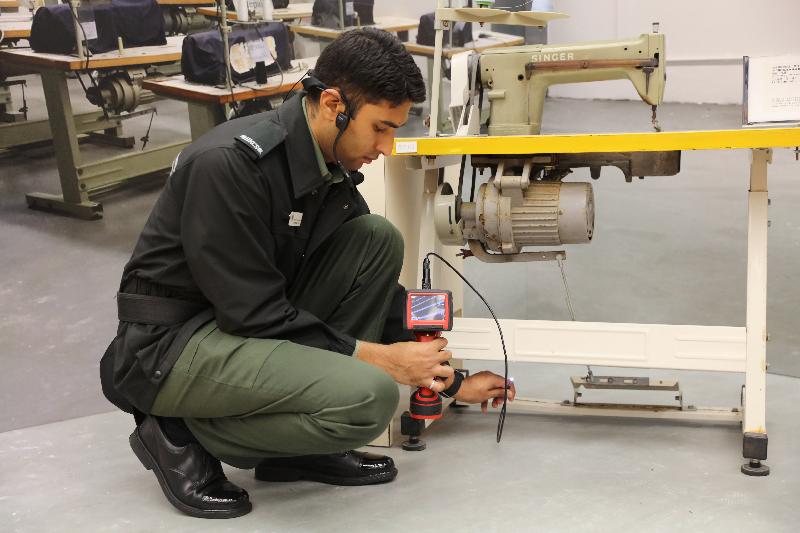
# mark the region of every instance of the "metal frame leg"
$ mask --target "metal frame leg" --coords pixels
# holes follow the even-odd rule
[[[191,136],[192,140],[195,140],[208,131],[220,124],[226,121],[226,113],[225,106],[214,103],[206,103],[188,102],[188,106]]]
[[[183,140],[114,157],[81,163],[77,134],[83,126],[77,125],[73,117],[67,86],[66,73],[58,71],[42,71],[41,75],[49,116],[62,191],[62,195],[52,195],[40,193],[27,193],[26,198],[30,208],[55,212],[88,220],[100,218],[102,214],[102,207],[100,203],[89,200],[89,195],[118,185],[132,178],[160,172],[169,169],[176,156],[190,141]],[[98,126],[90,126],[89,131],[96,130]],[[106,128],[115,126],[103,124]]]
[[[40,193],[30,193],[25,196],[30,208],[63,213],[85,219],[96,219],[102,216],[102,205],[89,200],[88,192],[82,190],[78,170],[81,162],[76,129],[70,100],[65,72],[45,70],[41,72],[41,76],[51,128],[61,187],[62,195],[52,195]]]
[[[742,466],[742,472],[749,475],[767,475],[770,469],[761,463],[767,456],[766,409],[766,344],[768,337],[766,322],[767,286],[767,261],[768,201],[767,173],[768,165],[772,160],[772,149],[752,149],[751,154],[750,188],[748,195],[748,248],[747,281],[746,345],[747,354],[744,398],[743,455],[749,461]]]

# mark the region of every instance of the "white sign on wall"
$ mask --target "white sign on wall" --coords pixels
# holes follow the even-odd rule
[[[743,125],[782,125],[800,123],[800,55],[784,55],[767,57],[744,57],[744,82]]]

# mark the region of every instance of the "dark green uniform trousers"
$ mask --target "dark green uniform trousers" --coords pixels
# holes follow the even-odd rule
[[[223,333],[212,321],[193,335],[158,392],[152,411],[157,416],[182,417],[193,434],[210,453],[227,463],[242,468],[254,467],[262,458],[340,452],[366,445],[383,432],[395,412],[398,401],[398,387],[389,375],[378,368],[346,355],[281,340],[239,337]],[[403,244],[399,231],[381,216],[365,215],[344,223],[306,262],[287,293],[295,307],[307,310],[332,327],[361,340],[379,341],[402,264]]]

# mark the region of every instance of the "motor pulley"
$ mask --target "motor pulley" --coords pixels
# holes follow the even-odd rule
[[[129,69],[101,73],[96,86],[90,87],[87,91],[87,96],[90,102],[115,113],[131,112],[139,105],[142,90],[141,84],[147,73],[142,69]]]

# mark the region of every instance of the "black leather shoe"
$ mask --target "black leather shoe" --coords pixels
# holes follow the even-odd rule
[[[251,511],[252,505],[246,491],[228,481],[223,472],[220,462],[196,443],[191,443],[184,446],[175,446],[165,437],[155,417],[149,416],[131,434],[129,440],[131,447],[145,468],[154,472],[165,495],[171,504],[188,515],[203,518],[231,518],[241,516]]]
[[[263,481],[287,481],[308,480],[337,485],[346,485],[350,486],[376,484],[392,481],[396,476],[398,472],[391,457],[369,453],[353,451],[343,453],[324,455],[313,455],[283,458],[272,458],[263,460],[255,469],[255,479]]]

